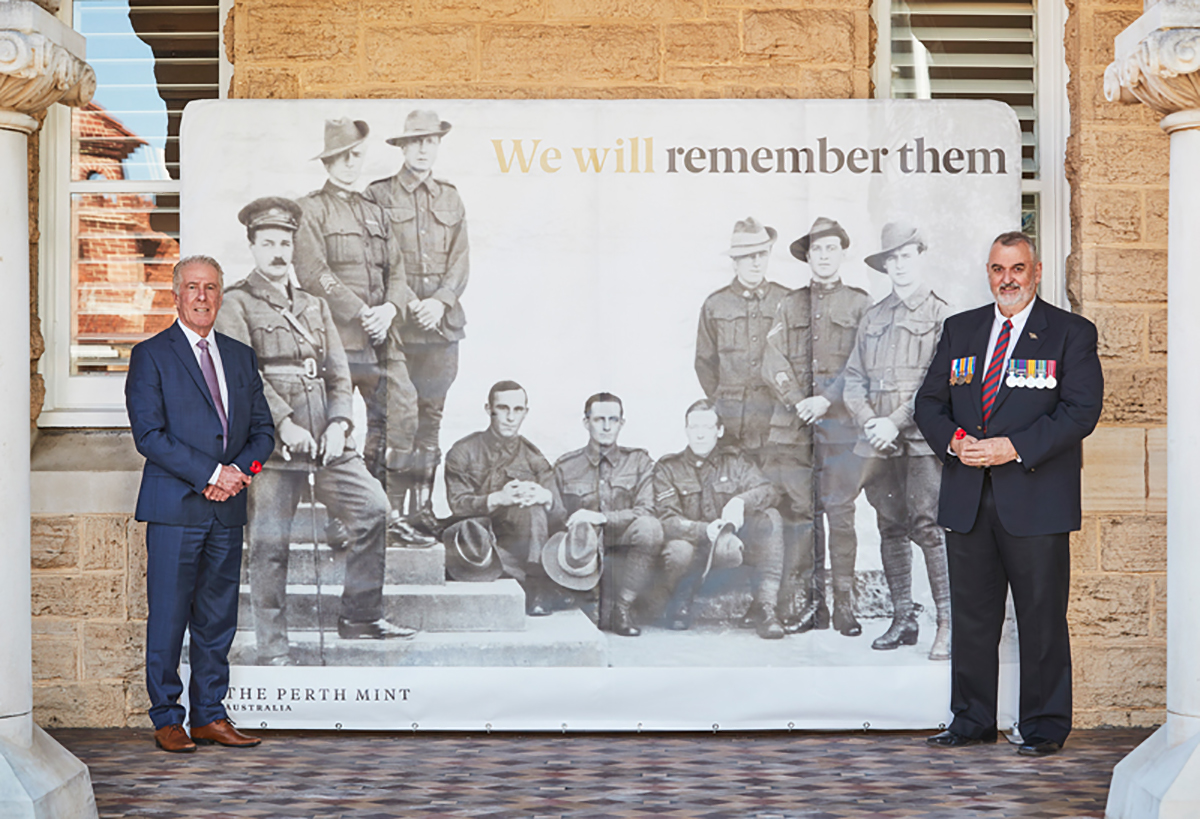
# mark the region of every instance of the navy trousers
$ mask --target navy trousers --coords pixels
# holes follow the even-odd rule
[[[1069,533],[1018,537],[1005,532],[997,515],[990,477],[984,481],[980,510],[971,533],[947,532],[947,541],[952,602],[951,707],[954,717],[951,730],[974,738],[995,730],[999,664],[998,650],[1005,613],[1007,590],[1011,587],[1017,619],[1020,669],[1019,730],[1025,742],[1053,741],[1063,745],[1072,727],[1072,679],[1067,612],[1069,593]]]
[[[196,527],[149,523],[147,527],[147,585],[148,607],[146,657],[147,687],[151,704],[149,712],[155,728],[184,723],[185,711],[178,701],[183,689],[179,671],[184,630],[190,631],[190,723],[194,728],[228,717],[222,701],[228,690],[229,672],[228,655],[236,630],[243,527],[226,527],[214,520]]]

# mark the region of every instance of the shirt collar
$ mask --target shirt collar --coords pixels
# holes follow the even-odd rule
[[[516,435],[509,439],[504,438],[494,433],[490,426],[483,433],[485,443],[490,450],[508,453],[515,449],[518,445],[520,440],[520,436]]]
[[[602,449],[594,440],[589,439],[588,443],[585,449],[585,454],[592,466],[598,466],[602,458],[610,463],[609,464],[615,466],[615,455],[617,451],[616,443],[610,446]]]
[[[351,189],[343,187],[335,182],[331,179],[327,180],[321,191],[330,194],[335,195],[343,199],[349,199],[353,197],[354,193]]]
[[[197,343],[203,338],[176,318],[176,322],[185,335],[191,347],[195,348]],[[209,348],[215,347],[215,337],[210,330],[209,338],[210,341]]]
[[[911,293],[905,298],[901,298],[896,294],[898,299],[910,310],[914,310],[926,301],[932,292],[931,288],[926,284],[922,283]]]
[[[433,179],[432,172],[428,172],[423,175],[418,174],[406,164],[402,168],[398,175],[400,183],[410,194],[423,183],[430,189],[431,193],[436,192],[434,187],[436,183]]]
[[[823,291],[827,293],[839,289],[844,285],[840,277],[829,283],[820,282],[814,278],[810,282],[811,289]]]
[[[744,298],[752,298],[763,299],[770,282],[765,277],[760,284],[753,288],[747,287],[736,275],[730,286],[734,293]]]
[[[1039,297],[1035,296],[1021,311],[1010,318],[1005,317],[1000,311],[998,305],[994,309],[994,328],[1002,327],[1005,321],[1012,321],[1011,337],[1019,337],[1022,332],[1024,327],[1028,320],[1034,305],[1037,301]]]

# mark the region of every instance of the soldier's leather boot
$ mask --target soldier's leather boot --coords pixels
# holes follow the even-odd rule
[[[611,631],[615,634],[626,637],[636,637],[640,635],[641,631],[634,623],[630,610],[629,604],[624,602],[617,602],[614,607],[612,614],[611,625]]]
[[[825,583],[826,573],[824,568],[819,568],[814,571],[811,592],[811,598],[816,604],[814,612],[814,628],[820,630],[828,629],[831,623],[831,619],[826,596],[826,587]]]
[[[408,520],[400,515],[399,511],[393,510],[389,513],[387,528],[388,543],[406,548],[417,549],[424,549],[432,547],[439,542],[436,538],[427,535],[420,531]]]
[[[901,646],[914,645],[918,642],[919,628],[915,611],[911,608],[895,611],[891,625],[885,633],[873,641],[872,648],[876,650],[892,650]]]
[[[526,599],[525,607],[526,615],[536,617],[547,616],[552,612],[545,587],[545,582],[539,578],[531,576],[527,576],[524,584]]]
[[[844,636],[854,637],[862,635],[862,628],[853,611],[853,597],[848,584],[839,583],[840,578],[835,580],[834,597],[834,606],[832,616],[832,627]]]
[[[756,631],[759,637],[765,639],[783,639],[785,631],[776,614],[775,607],[770,604],[761,604],[760,609],[761,615],[756,627]]]
[[[945,661],[951,659],[951,625],[948,615],[939,614],[937,620],[937,630],[928,658],[937,661]]]
[[[761,621],[762,611],[762,605],[757,602],[752,602],[738,624],[739,628],[746,629],[755,629]]]
[[[680,581],[670,602],[666,619],[668,629],[679,631],[689,629],[691,624],[691,610],[695,594],[702,580],[698,574],[692,574]]]

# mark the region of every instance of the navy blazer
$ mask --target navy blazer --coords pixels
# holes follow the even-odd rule
[[[985,437],[1008,437],[1022,460],[991,468],[993,491],[999,520],[1007,533],[1018,536],[1046,535],[1079,530],[1081,523],[1081,494],[1082,440],[1092,432],[1100,416],[1103,399],[1103,375],[1097,352],[1097,330],[1089,320],[1036,299],[1021,336],[1015,340],[1012,359],[1055,361],[1057,384],[1054,388],[1008,387],[1003,376]],[[939,503],[938,524],[963,534],[972,530],[980,504],[984,470],[964,465],[947,450],[957,428],[983,439],[982,388],[995,307],[991,304],[947,318],[935,355],[916,398],[915,421],[928,442],[944,464]],[[951,361],[975,356],[975,374],[970,384],[950,385]]]
[[[247,491],[243,491],[225,502],[213,502],[201,495],[218,464],[235,464],[244,474],[250,474],[252,461],[266,462],[274,447],[274,423],[264,395],[256,357],[251,347],[220,333],[213,333],[222,361],[228,393],[229,443],[225,446],[219,416],[195,356],[182,329],[176,324],[133,347],[125,387],[127,410],[137,451],[146,458],[135,515],[138,521],[178,525],[200,525],[215,518],[225,526],[243,526],[247,519]]]

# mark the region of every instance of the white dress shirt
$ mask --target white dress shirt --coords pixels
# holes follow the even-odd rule
[[[215,334],[210,333],[208,339],[208,350],[216,372],[222,405],[228,420],[229,414],[228,393],[227,384],[219,349],[216,343]],[[203,373],[203,366],[201,362],[201,351],[198,346],[201,336],[177,320],[178,325],[185,335],[194,354],[198,365]],[[218,464],[208,483],[211,485],[216,483],[223,465]]]
[[[987,350],[987,355],[983,363],[984,376],[990,367],[992,356],[1000,333],[1005,321],[1011,321],[1012,325],[1010,336],[1001,369],[1001,378],[1003,379],[1014,348],[1023,331],[1035,302],[1036,296],[1025,308],[1010,318],[1004,316],[997,305],[994,309],[994,319]]]

